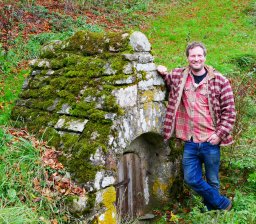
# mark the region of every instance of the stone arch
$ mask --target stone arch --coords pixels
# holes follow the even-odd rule
[[[142,216],[151,211],[155,207],[164,201],[168,201],[169,197],[169,191],[171,180],[173,176],[172,170],[175,165],[170,161],[168,161],[168,156],[170,151],[169,147],[163,141],[163,137],[157,133],[149,132],[141,135],[135,139],[131,143],[124,151],[123,155],[119,161],[118,166],[118,184],[117,189],[118,208],[121,213],[126,214],[131,217],[137,216]],[[129,202],[133,199],[133,203]]]

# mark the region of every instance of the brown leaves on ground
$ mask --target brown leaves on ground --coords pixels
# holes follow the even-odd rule
[[[11,145],[21,141],[21,138],[31,142],[32,146],[40,151],[41,157],[42,169],[45,168],[43,172],[44,179],[40,179],[40,177],[35,177],[33,180],[34,189],[50,201],[54,199],[55,197],[63,195],[77,195],[81,196],[86,194],[85,189],[76,185],[71,179],[68,174],[65,170],[63,164],[58,161],[58,157],[63,153],[58,151],[53,147],[48,146],[46,142],[42,141],[39,141],[36,137],[29,134],[26,129],[19,129],[11,128],[6,131],[13,136],[12,140],[7,144]],[[38,202],[41,201],[41,197],[34,198],[34,202]]]

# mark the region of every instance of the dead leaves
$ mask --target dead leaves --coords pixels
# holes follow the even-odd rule
[[[38,149],[41,155],[41,161],[38,162],[42,164],[42,169],[44,169],[43,174],[44,178],[36,177],[33,180],[33,186],[35,190],[43,197],[47,198],[47,200],[51,201],[57,197],[71,195],[76,195],[81,196],[86,194],[85,189],[76,185],[71,179],[68,174],[65,170],[63,164],[58,161],[58,157],[63,153],[58,151],[53,147],[48,146],[46,142],[42,141],[39,141],[36,137],[29,134],[26,129],[20,129],[10,128],[6,131],[13,136],[13,137],[9,144],[14,144],[24,139],[28,141],[32,144],[34,148]],[[35,202],[39,202],[42,200],[41,197],[36,197],[32,200]]]

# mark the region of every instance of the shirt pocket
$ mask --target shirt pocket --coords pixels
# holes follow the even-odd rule
[[[206,88],[203,88],[199,91],[198,96],[198,101],[200,105],[204,106],[208,106],[208,92]]]
[[[184,87],[183,92],[183,97],[186,99],[188,99],[191,94],[191,92],[189,88],[188,87]]]

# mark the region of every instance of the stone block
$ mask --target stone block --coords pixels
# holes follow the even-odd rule
[[[85,120],[73,118],[61,117],[55,125],[54,128],[58,130],[64,130],[76,132],[82,132],[84,130],[85,126],[88,121],[86,118]]]

